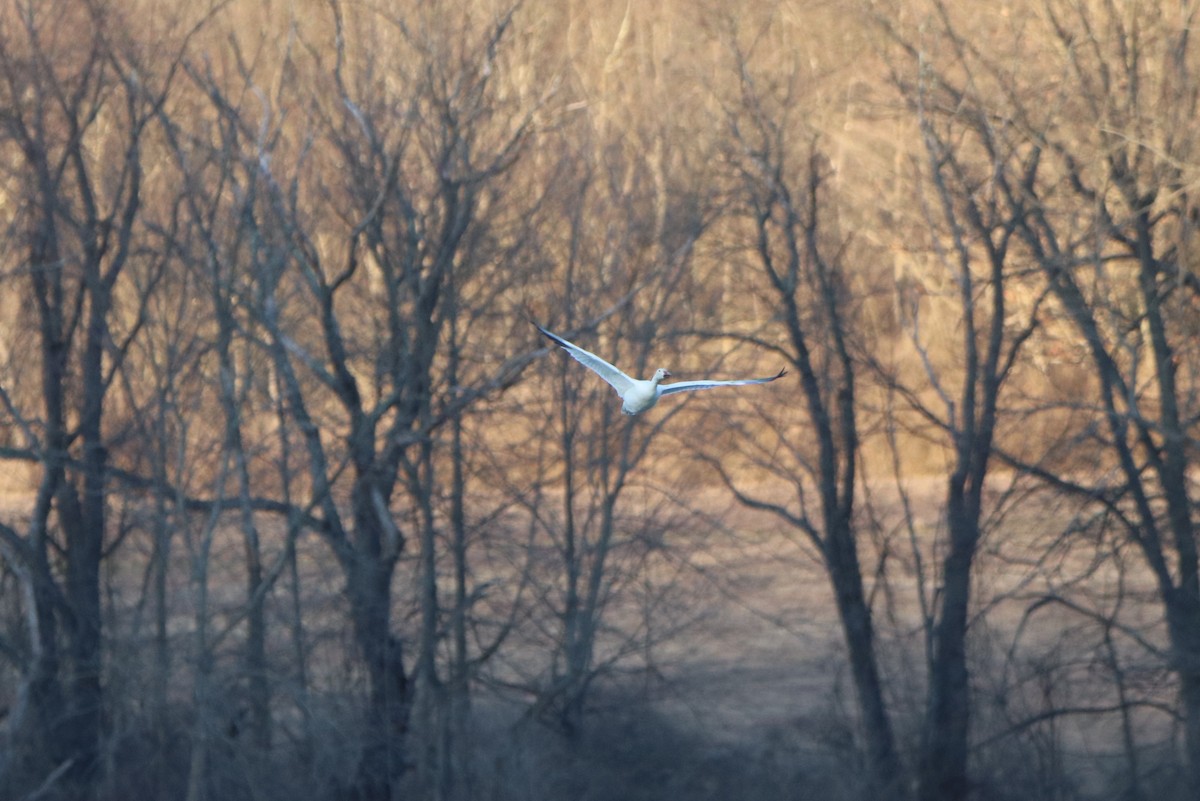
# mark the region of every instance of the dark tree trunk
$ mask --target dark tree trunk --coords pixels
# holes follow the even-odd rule
[[[25,683],[27,695],[26,718],[28,725],[22,727],[22,733],[30,739],[27,753],[23,757],[48,755],[56,766],[71,756],[66,722],[68,718],[66,697],[62,687],[57,622],[52,595],[52,580],[43,553],[36,555],[30,593],[33,609],[29,614],[32,621],[31,642],[32,659]]]
[[[1177,590],[1167,601],[1167,619],[1172,649],[1173,666],[1179,677],[1181,702],[1184,721],[1184,752],[1187,763],[1190,787],[1200,788],[1200,606],[1194,597],[1187,597]]]
[[[390,615],[392,566],[375,559],[359,558],[349,576],[348,591],[356,640],[363,656],[368,678],[368,702],[364,747],[357,770],[353,796],[361,801],[390,801],[393,791],[406,769],[405,739],[407,735],[410,701],[408,680],[404,667],[401,641],[390,632]]]
[[[865,594],[857,552],[852,541],[853,533],[847,528],[829,536],[826,551],[827,565],[842,625],[861,715],[867,754],[873,777],[875,797],[881,799],[897,799],[905,797],[903,768],[894,744],[894,735],[884,699],[882,682],[876,659],[872,618]]]
[[[271,714],[271,687],[268,675],[268,663],[267,659],[264,578],[261,557],[258,551],[257,539],[247,538],[246,546],[247,570],[247,593],[249,608],[247,612],[247,630],[245,650],[245,667],[247,674],[250,734],[254,747],[264,754],[270,750],[272,737]]]
[[[930,666],[928,697],[921,752],[918,768],[918,797],[923,801],[949,801],[966,798],[969,790],[968,767],[968,739],[971,708],[966,643],[972,564],[978,539],[977,521],[965,507],[961,487],[952,488],[948,512],[950,535],[950,552],[945,561],[945,572],[939,618],[933,632],[933,660]]]
[[[101,639],[102,617],[100,573],[106,518],[106,489],[107,451],[102,440],[102,412],[106,389],[103,371],[104,346],[108,338],[107,317],[109,306],[108,286],[101,280],[99,264],[90,265],[94,273],[91,283],[91,311],[83,357],[83,418],[81,423],[82,453],[82,498],[77,495],[71,483],[63,483],[58,513],[68,542],[67,592],[72,614],[69,629],[71,708],[69,724],[76,762],[72,771],[75,775],[89,777],[95,768],[101,732],[102,708],[102,666]]]

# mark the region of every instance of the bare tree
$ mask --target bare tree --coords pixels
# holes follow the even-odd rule
[[[1038,165],[1036,155],[1009,150],[1004,143],[989,139],[982,168],[976,168],[951,146],[955,135],[953,123],[943,129],[926,114],[924,86],[905,85],[919,121],[929,162],[929,178],[937,208],[927,220],[935,243],[935,263],[952,277],[948,282],[960,313],[961,349],[952,385],[939,372],[929,354],[929,345],[914,326],[912,334],[930,383],[941,403],[940,409],[924,402],[917,391],[906,392],[920,414],[945,433],[952,453],[946,498],[947,544],[933,597],[923,599],[931,639],[927,703],[918,771],[918,796],[927,799],[963,798],[969,792],[968,763],[972,698],[969,680],[967,638],[972,612],[972,574],[985,528],[988,475],[1000,420],[1002,391],[1024,344],[1036,328],[1042,296],[1033,299],[1032,308],[1014,313],[1007,306],[1009,296],[1017,293],[1012,243],[1021,219],[988,184],[996,173],[1012,174],[1017,181],[1032,180]]]
[[[538,393],[543,401],[528,404],[527,413],[552,422],[532,445],[533,489],[517,494],[542,537],[531,544],[546,556],[532,561],[534,596],[545,599],[537,619],[548,616],[549,639],[540,641],[549,650],[542,674],[530,679],[535,698],[530,714],[555,726],[577,743],[584,730],[588,700],[598,679],[651,644],[652,636],[625,618],[635,577],[643,575],[668,523],[662,503],[646,502],[652,484],[665,487],[670,479],[648,466],[664,431],[683,406],[661,407],[652,418],[625,418],[608,385],[555,349],[547,357],[554,384]],[[666,333],[684,324],[695,245],[714,217],[699,181],[666,186],[654,182],[663,150],[648,156],[625,147],[600,147],[590,143],[604,140],[599,119],[588,116],[562,132],[556,214],[551,223],[565,243],[562,265],[544,322],[586,343],[633,374],[649,374],[657,365],[650,358],[668,359]],[[593,343],[593,330],[605,332]]]
[[[42,477],[25,534],[6,526],[1,531],[7,557],[18,567],[25,585],[29,646],[25,654],[19,712],[9,724],[36,754],[80,779],[96,774],[103,711],[101,569],[107,531],[110,460],[106,410],[113,379],[142,327],[153,271],[163,263],[134,256],[144,180],[142,149],[147,127],[166,96],[177,60],[146,68],[122,39],[123,18],[102,4],[82,2],[56,4],[18,3],[0,16],[3,145],[26,200],[12,209],[22,230],[28,320],[37,330],[37,358],[41,372],[39,411],[25,405],[14,387],[2,387],[7,412],[20,423],[27,451],[38,460]],[[126,279],[133,269],[152,271],[143,282]]]
[[[351,620],[365,667],[368,689],[367,726],[354,792],[362,798],[388,798],[411,760],[405,749],[415,698],[434,707],[440,682],[436,655],[441,642],[437,575],[440,469],[436,442],[441,430],[487,392],[511,384],[530,355],[508,360],[465,383],[453,360],[439,358],[448,323],[458,313],[480,265],[470,243],[485,240],[490,215],[498,212],[488,192],[522,154],[532,123],[531,109],[502,103],[492,85],[511,14],[502,16],[481,31],[465,31],[471,42],[466,47],[435,25],[413,25],[369,12],[350,16],[331,3],[336,38],[332,65],[311,64],[319,91],[296,98],[313,112],[313,125],[297,144],[254,122],[218,81],[201,78],[217,110],[237,136],[241,192],[252,197],[247,253],[252,266],[240,291],[280,384],[282,427],[295,429],[303,445],[306,499],[294,494],[302,514],[329,544],[344,573]],[[406,666],[400,634],[391,627],[394,569],[409,543],[403,525],[417,533],[420,624],[414,663]],[[398,70],[405,92],[379,92],[373,48],[395,47],[412,60]],[[350,25],[362,36],[364,25],[375,26],[365,54],[350,51],[344,38]],[[246,86],[264,100],[247,72]]]
[[[158,490],[178,500],[171,511],[188,547],[194,596],[193,643],[195,716],[188,790],[190,799],[207,797],[212,783],[210,755],[223,723],[240,734],[244,728],[258,759],[268,756],[272,737],[272,687],[269,681],[266,623],[268,593],[290,559],[294,563],[294,537],[312,509],[294,509],[285,489],[276,500],[263,495],[263,470],[254,466],[254,452],[264,449],[251,432],[264,429],[269,416],[254,411],[269,407],[269,382],[255,374],[254,363],[262,358],[256,342],[262,335],[244,301],[261,236],[255,213],[263,182],[257,169],[246,169],[245,152],[260,153],[267,147],[266,136],[279,134],[270,124],[267,109],[259,126],[251,128],[240,111],[223,105],[214,132],[191,131],[166,108],[158,116],[166,147],[175,162],[181,186],[177,230],[163,232],[166,248],[178,262],[185,296],[207,312],[206,338],[193,358],[202,362],[208,353],[215,361],[215,381],[199,390],[204,407],[180,410],[174,376],[167,376],[168,396],[160,401],[166,413],[183,415],[181,453],[191,450],[215,452],[208,476],[179,464]],[[222,626],[213,626],[214,612],[208,601],[215,537],[229,525],[229,509],[236,510],[236,527],[242,535],[246,587],[244,605]],[[218,699],[214,666],[220,645],[244,622],[241,669],[245,687],[236,700]],[[259,516],[262,511],[284,518],[284,538],[270,564],[266,563]],[[193,86],[218,104],[226,97],[212,74],[194,63],[186,64]],[[243,92],[255,89],[235,44],[231,46],[241,65],[234,78]],[[220,425],[193,426],[201,431],[188,430],[208,408],[219,411]],[[212,482],[203,502],[195,489],[203,482]],[[286,488],[292,479],[284,467],[277,481]],[[204,436],[215,440],[207,450],[201,445]]]
[[[1197,10],[1187,2],[1168,15],[1160,9],[1132,20],[1113,5],[1045,3],[1045,26],[1010,44],[1058,63],[1064,80],[1043,100],[1029,91],[1039,78],[1004,66],[1009,60],[974,44],[946,4],[933,4],[935,41],[945,46],[944,62],[926,59],[927,51],[916,44],[906,47],[929,87],[923,112],[958,128],[957,138],[938,137],[934,168],[966,171],[968,162],[989,173],[948,188],[955,204],[986,202],[999,212],[1004,242],[1017,238],[1054,302],[1046,323],[1073,331],[1076,353],[1092,365],[1085,405],[1091,421],[1077,437],[1063,437],[1033,459],[1010,451],[1005,458],[1055,488],[1104,507],[1142,554],[1166,614],[1172,668],[1179,677],[1192,789],[1200,788],[1200,674],[1197,670],[1200,569],[1191,504],[1189,430],[1194,420],[1191,322],[1197,287],[1188,247],[1194,225],[1184,166],[1195,151],[1190,120],[1198,102],[1188,30]],[[1065,449],[1082,446],[1099,457],[1098,468],[1067,458]],[[1080,399],[1048,396],[1040,404],[1080,406]],[[959,778],[943,786],[960,796],[966,791]],[[991,252],[999,241],[994,236],[980,243]]]
[[[831,213],[825,186],[829,168],[816,136],[795,119],[802,107],[802,79],[796,70],[774,86],[752,71],[745,53],[734,48],[739,92],[728,106],[728,161],[734,177],[735,208],[746,223],[753,263],[766,281],[766,296],[779,312],[781,345],[761,334],[735,334],[784,357],[799,376],[798,402],[808,418],[811,440],[768,420],[768,427],[784,445],[783,449],[749,446],[750,461],[795,488],[795,502],[784,502],[745,487],[728,462],[710,457],[709,462],[741,503],[770,513],[813,545],[832,585],[857,697],[871,786],[878,797],[899,798],[906,796],[903,767],[895,740],[876,649],[876,636],[860,558],[855,509],[860,444],[857,391],[860,364],[854,355],[857,332],[843,245],[833,240]],[[801,130],[808,146],[800,150],[793,142]]]
[[[1097,410],[1107,435],[1101,439],[1116,478],[1093,482],[1043,473],[1058,488],[1091,497],[1115,510],[1120,524],[1141,552],[1159,590],[1171,646],[1170,665],[1179,678],[1191,792],[1200,792],[1200,565],[1193,509],[1195,491],[1188,473],[1194,458],[1189,433],[1196,419],[1195,392],[1194,305],[1200,294],[1188,245],[1196,222],[1182,166],[1196,150],[1190,125],[1175,123],[1176,115],[1194,113],[1198,98],[1189,33],[1197,8],[1185,3],[1177,19],[1157,19],[1157,36],[1127,22],[1113,9],[1053,8],[1049,18],[1060,41],[1068,44],[1098,28],[1112,36],[1108,47],[1095,40],[1067,49],[1067,69],[1082,98],[1081,116],[1097,125],[1098,140],[1077,142],[1057,130],[1043,130],[1039,140],[1079,203],[1093,209],[1088,236],[1075,235],[1046,199],[1049,186],[1032,185],[1012,200],[1033,207],[1021,232],[1037,255],[1048,285],[1082,341],[1095,373]],[[1158,97],[1144,83],[1157,82]]]

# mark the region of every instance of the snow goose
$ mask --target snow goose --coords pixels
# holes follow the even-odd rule
[[[687,381],[661,385],[662,380],[672,374],[660,367],[649,380],[634,379],[604,359],[558,336],[534,322],[535,327],[544,335],[561,347],[576,360],[597,374],[614,388],[623,401],[622,412],[627,415],[636,415],[653,407],[661,396],[724,386],[736,386],[769,383],[785,375],[786,369],[771,377],[734,380],[707,380]]]

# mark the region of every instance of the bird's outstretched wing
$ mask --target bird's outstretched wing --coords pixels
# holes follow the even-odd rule
[[[634,384],[634,380],[616,367],[600,357],[570,342],[547,330],[534,321],[535,327],[544,335],[564,349],[573,358],[597,374],[608,383],[623,397],[626,391]]]
[[[735,386],[770,383],[784,376],[786,372],[786,368],[775,375],[770,377],[750,379],[728,380],[708,380],[686,381],[667,384],[660,384],[658,388],[661,395],[666,395],[684,392],[701,390],[724,386]]]

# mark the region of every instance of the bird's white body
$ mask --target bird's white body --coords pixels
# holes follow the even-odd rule
[[[614,388],[622,399],[622,412],[627,415],[637,415],[654,407],[661,396],[682,392],[693,391],[723,386],[736,386],[768,383],[783,376],[787,370],[781,370],[776,376],[753,379],[689,381],[662,385],[662,379],[671,375],[669,371],[659,367],[651,379],[641,380],[632,378],[602,358],[564,339],[534,323],[540,332],[564,349],[567,353],[601,377]]]
[[[660,368],[650,380],[641,380],[631,379],[630,385],[621,395],[623,401],[622,412],[627,415],[635,415],[648,410],[656,404],[660,396],[662,390],[659,385],[662,378],[671,375],[667,371]]]

